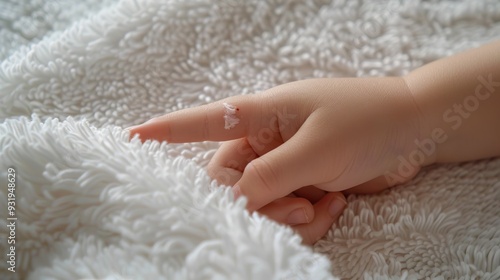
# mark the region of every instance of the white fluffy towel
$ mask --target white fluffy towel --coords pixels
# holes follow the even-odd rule
[[[172,144],[131,140],[123,128],[175,110],[196,106],[236,94],[252,94],[286,82],[315,77],[378,76],[402,75],[428,62],[500,38],[500,2],[496,0],[471,1],[393,0],[382,1],[310,0],[240,0],[123,0],[119,1],[77,0],[0,0],[0,206],[0,279],[381,279],[500,279],[500,159],[493,159],[460,164],[438,165],[426,168],[412,181],[379,194],[348,197],[348,207],[326,236],[312,248],[301,245],[300,238],[289,228],[257,215],[247,214],[244,200],[234,201],[230,189],[216,185],[207,175],[204,168],[220,144],[213,143]]]

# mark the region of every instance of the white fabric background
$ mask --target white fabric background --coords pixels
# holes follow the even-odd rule
[[[233,204],[230,193],[211,182],[203,169],[217,147],[218,143],[168,144],[130,142],[122,128],[174,110],[195,106],[236,94],[251,94],[285,82],[314,77],[380,76],[403,75],[423,64],[468,48],[475,47],[500,37],[500,3],[496,1],[201,1],[131,1],[5,1],[0,1],[0,149],[0,231],[2,256],[6,250],[7,167],[15,167],[17,175],[17,275],[6,271],[6,262],[2,261],[2,278],[58,279],[330,279],[335,276],[344,279],[500,279],[500,159],[460,164],[428,167],[410,183],[376,195],[349,196],[349,206],[330,232],[310,250],[288,229],[258,216],[248,216],[244,211],[244,200]]]

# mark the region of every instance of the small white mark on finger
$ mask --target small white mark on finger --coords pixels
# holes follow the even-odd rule
[[[227,103],[223,103],[224,108],[225,112],[224,116],[225,124],[224,128],[226,129],[230,129],[236,126],[240,121],[238,117],[237,118],[236,113],[239,109],[237,107]]]

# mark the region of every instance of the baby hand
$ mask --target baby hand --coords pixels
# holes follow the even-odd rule
[[[412,96],[403,78],[334,78],[305,80],[282,85],[254,95],[236,96],[195,108],[186,109],[159,117],[139,126],[131,128],[131,135],[138,134],[142,140],[151,139],[170,142],[225,141],[215,155],[208,167],[209,174],[220,183],[232,186],[236,197],[243,195],[249,199],[247,208],[251,211],[256,210],[280,222],[290,224],[304,237],[306,243],[313,243],[325,233],[340,214],[346,203],[341,191],[368,193],[382,190],[396,183],[411,179],[418,171],[421,166],[415,166],[411,173],[398,174],[399,157],[405,157],[415,149],[415,142],[421,130],[421,118]],[[386,176],[397,173],[396,177]],[[426,164],[433,160],[428,158]]]

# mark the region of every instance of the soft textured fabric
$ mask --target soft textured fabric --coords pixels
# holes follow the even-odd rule
[[[217,143],[170,144],[132,140],[122,128],[174,110],[195,106],[236,94],[251,94],[285,82],[314,77],[379,76],[402,75],[430,61],[500,38],[500,3],[495,1],[237,1],[170,0],[76,1],[0,0],[0,7],[0,157],[0,223],[1,279],[335,279],[500,279],[500,159],[493,159],[461,164],[439,165],[426,168],[411,182],[376,195],[350,196],[348,208],[329,233],[312,248],[300,245],[300,238],[289,229],[257,215],[250,215],[244,210],[245,200],[234,201],[228,188],[216,186],[203,170],[218,146]],[[9,166],[16,171],[16,273],[7,272],[8,235],[7,204]]]

